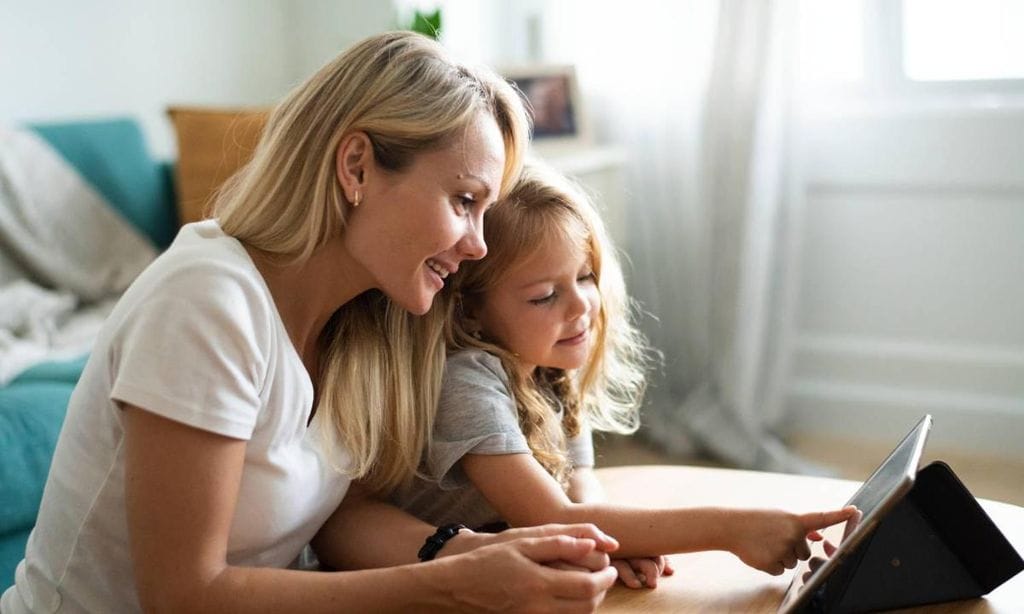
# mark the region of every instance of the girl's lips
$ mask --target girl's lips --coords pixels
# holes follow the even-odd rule
[[[576,345],[581,343],[585,341],[587,337],[588,331],[584,330],[584,331],[575,336],[560,340],[557,343],[560,345]]]

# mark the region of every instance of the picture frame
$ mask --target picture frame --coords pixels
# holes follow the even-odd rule
[[[590,129],[584,110],[574,66],[569,65],[541,64],[505,68],[501,72],[520,92],[533,119],[533,145],[539,151],[559,151],[584,147],[591,143]]]

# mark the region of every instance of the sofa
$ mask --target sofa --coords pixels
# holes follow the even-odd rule
[[[16,565],[23,557],[27,539],[36,518],[51,459],[71,393],[82,371],[87,357],[83,356],[72,360],[40,364],[23,373],[0,390],[0,592],[13,583]],[[149,153],[139,124],[129,117],[105,120],[43,124],[29,126],[58,152],[112,205],[160,249],[169,245],[179,226],[171,164],[154,159]]]

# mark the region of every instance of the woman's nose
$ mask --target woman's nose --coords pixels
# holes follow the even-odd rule
[[[468,259],[475,260],[482,259],[487,253],[487,248],[483,234],[483,222],[482,218],[478,220],[471,220],[466,233],[460,242],[461,253]]]

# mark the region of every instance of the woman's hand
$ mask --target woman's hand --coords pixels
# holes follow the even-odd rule
[[[607,565],[607,555],[597,550],[598,543],[593,539],[572,537],[561,533],[555,535],[516,538],[509,541],[478,548],[464,555],[436,561],[437,565],[446,567],[447,572],[440,580],[443,589],[451,596],[453,603],[444,604],[445,608],[466,611],[507,612],[592,612],[603,599],[606,592],[614,583],[617,575],[615,569]],[[592,561],[596,552],[606,565],[599,570],[561,569],[552,567],[563,560],[581,566],[583,562]]]
[[[438,558],[469,552],[485,546],[508,543],[525,538],[540,538],[560,535],[593,541],[595,547],[579,559],[562,561],[562,566],[549,561],[550,564],[568,569],[576,568],[599,572],[609,565],[608,553],[613,552],[618,548],[618,542],[613,538],[605,534],[593,524],[582,523],[568,525],[550,524],[533,527],[513,528],[497,533],[474,533],[470,531],[464,531],[448,541],[438,554]]]
[[[656,588],[658,578],[662,576],[669,576],[674,574],[674,570],[668,558],[664,556],[655,556],[657,557],[642,558],[612,559],[611,564],[617,571],[619,580],[626,586],[633,589],[637,589],[645,587]]]
[[[798,560],[807,560],[811,554],[807,540],[819,541],[823,539],[818,530],[856,517],[859,513],[855,507],[848,506],[839,510],[798,514],[769,510],[741,510],[732,515],[733,522],[729,523],[728,549],[750,566],[773,575],[780,575],[787,569],[795,567]]]

